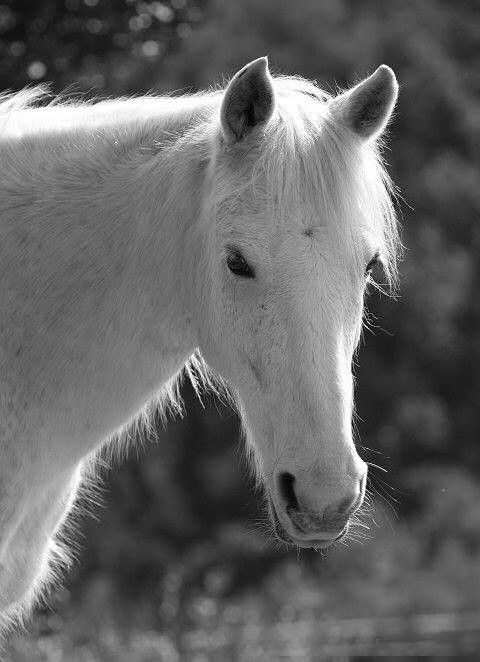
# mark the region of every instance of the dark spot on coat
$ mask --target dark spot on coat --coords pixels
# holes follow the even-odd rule
[[[313,229],[311,228],[305,228],[302,232],[303,235],[310,238],[311,237],[313,237],[314,233]]]
[[[262,383],[262,376],[258,368],[252,360],[248,357],[247,356],[247,361],[250,368],[257,381],[261,386]]]

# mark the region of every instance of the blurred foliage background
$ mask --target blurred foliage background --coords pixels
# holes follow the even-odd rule
[[[404,623],[415,614],[437,612],[459,616],[480,610],[480,218],[480,3],[476,0],[296,0],[162,0],[0,0],[0,90],[51,81],[53,91],[101,95],[194,90],[221,82],[252,58],[268,53],[273,71],[299,74],[314,79],[329,91],[350,85],[384,62],[394,67],[402,87],[386,155],[390,171],[404,198],[400,206],[406,252],[401,267],[401,295],[395,300],[372,294],[368,303],[376,333],[366,332],[357,372],[358,425],[364,458],[389,470],[372,469],[371,488],[378,502],[368,541],[322,555],[288,550],[268,539],[260,496],[253,492],[238,443],[238,422],[234,413],[209,397],[202,407],[186,384],[184,390],[188,416],[170,424],[120,467],[104,474],[99,493],[104,505],[87,507],[96,514],[78,521],[78,557],[64,585],[38,613],[28,632],[13,639],[10,660],[216,660],[325,659],[346,636],[347,624],[356,623],[350,640],[371,640],[376,655],[382,654],[382,622],[374,618],[396,617]],[[449,636],[450,652],[472,651],[460,636]],[[346,622],[336,631],[332,619],[364,619]]]

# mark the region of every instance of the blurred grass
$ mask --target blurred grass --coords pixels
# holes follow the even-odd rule
[[[144,595],[134,600],[122,598],[115,583],[104,574],[91,578],[80,599],[64,589],[57,592],[50,608],[38,613],[28,633],[12,637],[4,662],[114,662],[125,662],[225,660],[244,661],[284,659],[352,659],[357,655],[421,655],[436,659],[446,655],[472,654],[480,648],[480,527],[471,529],[473,522],[468,512],[452,521],[451,514],[462,504],[457,497],[469,492],[477,499],[480,488],[473,482],[465,486],[463,474],[450,473],[444,487],[433,467],[426,477],[418,474],[410,479],[417,492],[429,492],[431,500],[410,523],[402,521],[390,526],[388,513],[377,506],[372,539],[321,554],[301,553],[301,564],[290,552],[260,574],[260,580],[250,583],[248,576],[238,585],[238,570],[242,557],[246,567],[253,567],[252,556],[269,559],[270,552],[263,537],[240,526],[229,525],[210,543],[198,544],[168,565],[162,582],[150,596]],[[424,504],[429,502],[429,496],[421,495]]]

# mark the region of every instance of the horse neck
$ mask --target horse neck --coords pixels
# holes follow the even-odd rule
[[[40,328],[44,333],[37,354],[33,342],[26,341],[22,370],[35,371],[31,383],[43,372],[43,381],[67,384],[78,367],[98,381],[98,371],[105,371],[105,393],[115,379],[115,389],[130,390],[125,407],[133,411],[178,370],[198,343],[190,326],[186,280],[183,265],[189,261],[184,253],[185,239],[200,210],[204,173],[205,145],[191,144],[183,137],[161,148],[154,144],[174,132],[185,137],[195,112],[188,111],[173,119],[171,110],[166,121],[161,112],[111,125],[111,121],[97,123],[94,135],[90,127],[42,135],[42,143],[28,134],[23,143],[7,145],[5,152],[7,160],[15,158],[17,169],[0,184],[5,193],[0,198],[0,231],[11,243],[3,246],[0,276],[15,294],[9,304],[18,316],[22,340],[30,331],[36,339]],[[79,365],[62,366],[66,356]],[[118,393],[112,394],[112,401],[123,402]],[[28,311],[30,322],[22,318],[24,309]],[[84,384],[79,382],[75,387],[83,392]]]
[[[130,135],[128,149],[132,154],[118,167],[111,163],[105,169],[109,173],[108,196],[112,206],[107,216],[110,227],[108,233],[113,245],[120,244],[119,254],[123,254],[123,277],[118,289],[122,296],[122,304],[130,320],[136,320],[133,331],[141,340],[144,351],[148,348],[157,357],[175,356],[184,361],[198,343],[191,326],[191,275],[184,270],[189,261],[190,236],[200,213],[206,173],[205,160],[209,147],[209,137],[191,140],[196,132],[189,133],[196,120],[195,115],[211,108],[212,100],[199,100],[199,108],[185,108],[177,116],[169,114],[168,120],[148,119],[136,134]],[[168,136],[164,143],[162,136]]]
[[[208,140],[193,145],[184,137],[189,125],[178,128],[181,136],[146,157],[142,154],[136,156],[135,163],[130,163],[118,181],[119,189],[124,189],[126,216],[135,220],[135,233],[127,227],[124,235],[129,237],[131,253],[130,266],[125,284],[132,301],[138,302],[138,295],[141,291],[144,300],[141,309],[136,311],[139,319],[146,313],[142,326],[144,334],[151,330],[150,343],[155,346],[161,343],[166,329],[169,337],[179,340],[185,336],[189,352],[196,346],[196,339],[190,328],[191,310],[191,274],[184,269],[192,260],[188,253],[191,245],[191,237],[200,214],[206,174],[205,155],[208,149]]]

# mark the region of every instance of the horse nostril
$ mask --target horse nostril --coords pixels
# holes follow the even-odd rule
[[[299,504],[294,489],[295,479],[293,475],[287,472],[282,472],[278,478],[278,487],[281,498],[285,505],[286,511],[299,511]]]

